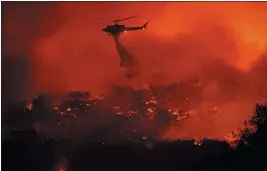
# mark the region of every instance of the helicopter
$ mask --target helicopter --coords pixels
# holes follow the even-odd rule
[[[113,25],[108,25],[103,29],[101,30],[107,33],[108,35],[117,36],[122,34],[127,31],[131,31],[143,29],[147,28],[147,26],[148,22],[146,22],[143,26],[135,27],[126,27],[125,25],[121,25],[117,23],[119,22],[130,19],[135,18],[138,16],[134,16],[130,17],[116,20],[111,21],[116,23]],[[100,23],[95,23],[98,24]]]

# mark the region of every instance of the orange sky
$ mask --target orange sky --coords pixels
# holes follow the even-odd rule
[[[83,2],[79,3],[61,3],[58,12],[65,22],[50,36],[37,41],[34,45],[34,67],[38,69],[35,77],[37,89],[45,87],[49,90],[56,89],[64,90],[75,89],[88,89],[96,93],[106,90],[108,84],[116,84],[116,82],[125,82],[122,69],[118,67],[119,59],[114,43],[111,37],[106,36],[100,29],[106,25],[95,25],[91,23],[95,22],[110,21],[117,18],[122,18],[138,14],[140,17],[123,23],[134,26],[143,24],[145,21],[150,20],[148,28],[144,31],[139,31],[128,33],[121,38],[124,45],[136,58],[144,59],[143,65],[149,65],[148,70],[157,70],[157,68],[151,69],[152,61],[158,62],[165,66],[160,67],[169,67],[173,69],[170,74],[181,71],[174,69],[171,65],[175,62],[180,63],[185,62],[179,58],[179,43],[184,40],[179,40],[179,36],[186,34],[196,41],[193,45],[181,45],[194,51],[201,47],[210,52],[204,52],[222,59],[235,66],[242,69],[248,69],[253,61],[259,57],[266,48],[267,26],[266,18],[267,14],[267,7],[266,3],[186,3],[179,2],[169,3],[156,3],[152,2],[134,3],[122,2],[120,3]],[[185,60],[186,65],[193,65],[185,67],[185,70],[194,70],[195,61]],[[146,78],[141,79],[142,84],[146,84],[143,79],[152,81],[153,73]],[[152,52],[161,47],[158,53]],[[167,59],[172,57],[177,59]],[[166,58],[162,64],[162,60]]]
[[[104,35],[101,30],[105,25],[94,25],[93,22],[102,22],[139,14],[139,18],[133,19],[123,23],[127,25],[140,25],[149,20],[148,30],[129,33],[121,38],[124,44],[132,54],[141,60],[145,58],[148,62],[140,62],[148,66],[153,61],[159,62],[167,67],[170,63],[163,64],[161,60],[166,56],[164,61],[171,56],[176,56],[173,62],[183,62],[179,57],[179,43],[184,40],[180,37],[186,34],[197,41],[193,44],[184,45],[194,51],[203,46],[209,55],[217,56],[237,67],[243,69],[248,69],[255,60],[266,50],[267,24],[266,20],[267,12],[267,3],[237,2],[76,2],[62,2],[56,7],[55,3],[50,6],[36,3],[9,5],[10,10],[7,12],[4,28],[4,36],[9,34],[8,38],[19,39],[17,47],[25,49],[27,36],[32,38],[32,43],[27,47],[31,52],[31,60],[34,71],[34,77],[33,86],[38,93],[39,90],[50,91],[55,90],[88,89],[97,93],[105,90],[107,85],[124,80],[121,68],[118,67],[118,55],[112,38]],[[11,10],[14,15],[8,15]],[[160,52],[154,53],[160,47]],[[11,44],[9,48],[14,48]]]
[[[5,60],[17,59],[24,60],[26,66],[16,65],[12,62],[7,63],[5,72],[9,74],[14,74],[14,81],[5,80],[10,93],[26,84],[27,95],[23,94],[24,96],[37,94],[41,92],[62,93],[72,90],[90,91],[94,95],[107,92],[113,85],[129,85],[137,88],[147,84],[166,84],[176,81],[186,80],[197,75],[209,81],[217,77],[218,81],[205,90],[208,98],[224,94],[238,92],[236,96],[247,94],[252,95],[254,101],[259,95],[258,90],[252,91],[251,87],[256,86],[260,87],[264,84],[259,80],[264,79],[262,70],[254,70],[249,72],[262,56],[266,56],[267,48],[267,3],[263,2],[125,2],[77,2],[43,3],[33,2],[29,3],[11,3],[5,2],[3,6],[4,13],[3,18],[3,49]],[[129,26],[141,26],[149,19],[148,29],[125,33],[121,38],[122,45],[138,60],[142,67],[141,75],[130,80],[124,77],[125,70],[119,67],[119,56],[112,38],[104,34],[101,30],[105,25],[96,25],[91,23],[109,21],[135,15],[140,17],[121,23]],[[233,87],[226,82],[227,78],[236,79],[242,86]],[[248,75],[244,76],[244,71],[248,72]],[[236,106],[231,103],[224,105]]]

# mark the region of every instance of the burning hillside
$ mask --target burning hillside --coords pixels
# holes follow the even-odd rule
[[[175,83],[164,86],[145,86],[141,89],[135,89],[128,87],[122,87],[116,86],[107,94],[102,97],[94,97],[87,92],[75,92],[69,93],[68,97],[63,100],[52,99],[45,95],[41,95],[28,104],[22,104],[25,120],[31,120],[32,124],[42,137],[65,138],[86,138],[86,140],[100,142],[104,144],[116,144],[120,143],[139,144],[150,144],[159,140],[195,139],[195,145],[201,145],[202,139],[224,139],[233,146],[239,141],[241,134],[233,133],[229,136],[227,134],[238,128],[241,124],[230,127],[224,129],[221,134],[215,134],[211,131],[205,131],[208,129],[216,129],[212,122],[217,123],[216,118],[219,118],[226,114],[222,104],[209,104],[202,103],[203,84],[197,79],[193,79],[185,83]],[[189,128],[194,121],[199,132],[195,132]],[[255,128],[247,125],[241,125],[241,129],[246,128],[252,130]],[[186,138],[183,138],[185,130],[187,133]],[[207,118],[213,119],[207,122]]]

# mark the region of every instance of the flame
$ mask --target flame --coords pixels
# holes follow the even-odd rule
[[[32,110],[33,104],[32,103],[27,103],[29,104],[25,107],[29,110]]]
[[[199,146],[203,145],[203,141],[205,138],[204,137],[200,138],[196,138],[198,137],[194,138],[194,143],[192,144]]]

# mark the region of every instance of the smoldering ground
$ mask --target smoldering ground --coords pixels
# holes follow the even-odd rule
[[[202,98],[197,102],[200,110],[215,105],[219,106],[224,112],[218,116],[205,115],[200,112],[178,128],[171,126],[169,131],[164,138],[170,139],[177,138],[188,138],[196,136],[209,136],[222,137],[228,132],[243,124],[244,120],[252,114],[253,106],[257,100],[266,100],[266,83],[264,76],[266,69],[265,61],[266,57],[266,32],[267,26],[265,20],[267,3],[234,3],[230,2],[218,3],[183,3],[177,2],[174,3],[60,3],[60,9],[57,10],[55,16],[61,13],[67,21],[58,28],[51,31],[49,35],[43,36],[36,35],[34,43],[31,47],[32,56],[29,60],[32,66],[34,75],[29,83],[34,90],[31,95],[46,92],[52,94],[62,94],[75,90],[86,90],[95,95],[103,93],[108,94],[113,85],[128,86],[138,89],[147,84],[161,86],[176,82],[186,82],[192,78],[198,77],[203,85]],[[120,43],[128,54],[138,61],[142,69],[139,75],[131,79],[125,78],[125,70],[119,67],[120,59],[116,46],[111,37],[103,36],[99,28],[90,23],[97,21],[110,20],[138,13],[142,12],[142,17],[129,21],[126,25],[141,25],[148,19],[153,18],[145,31],[128,32],[120,38]],[[22,23],[17,28],[30,26]],[[102,13],[109,11],[109,17]],[[16,22],[18,17],[9,20]],[[48,21],[46,26],[54,25]],[[44,11],[43,16],[49,15]],[[42,30],[45,34],[47,29]],[[52,21],[57,20],[51,17]],[[13,89],[21,90],[17,87]]]

